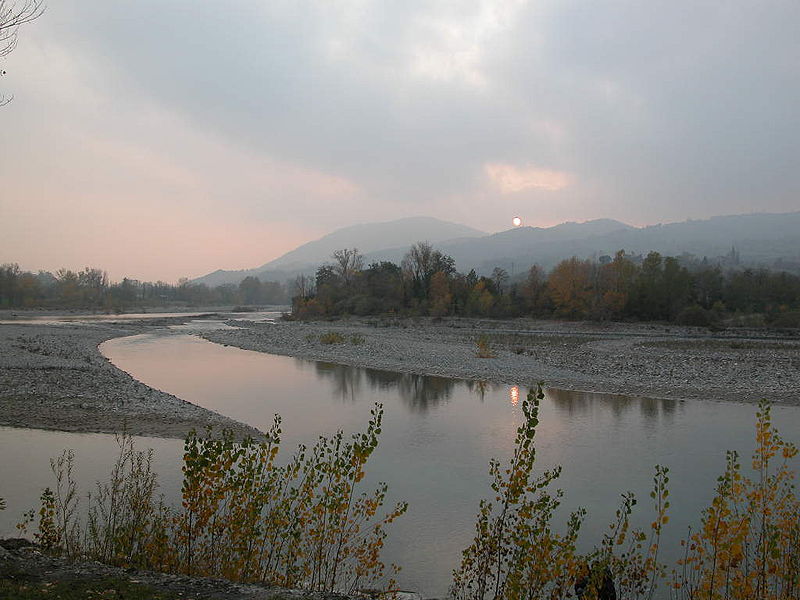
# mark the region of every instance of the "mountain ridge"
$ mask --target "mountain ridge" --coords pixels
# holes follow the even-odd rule
[[[210,285],[239,282],[247,276],[257,276],[263,280],[286,280],[301,273],[312,274],[320,265],[330,261],[334,249],[357,247],[362,252],[366,264],[383,260],[399,262],[412,243],[429,240],[437,249],[454,257],[459,271],[475,270],[484,274],[499,266],[513,273],[537,264],[547,268],[570,256],[587,258],[613,254],[621,249],[634,254],[655,251],[671,255],[689,254],[712,257],[723,256],[735,246],[743,261],[758,264],[787,258],[800,263],[800,211],[785,213],[755,213],[728,215],[635,227],[614,219],[604,218],[579,222],[569,221],[550,227],[517,227],[489,234],[461,225],[427,217],[411,217],[395,221],[361,224],[342,228],[311,242],[306,243],[255,269],[236,271],[217,270],[193,281]],[[436,229],[439,235],[425,235]],[[464,235],[446,236],[460,232]]]

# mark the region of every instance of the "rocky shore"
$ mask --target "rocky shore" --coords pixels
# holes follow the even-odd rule
[[[764,397],[781,404],[800,405],[800,331],[716,330],[647,324],[603,324],[549,321],[517,320],[352,318],[329,322],[257,322],[245,320],[227,321],[236,328],[201,332],[207,340],[246,349],[370,368],[516,384],[528,384],[543,380],[550,387],[593,392],[615,393],[659,398],[696,399],[754,402]],[[82,432],[116,432],[126,428],[130,434],[182,438],[190,429],[210,426],[233,429],[238,435],[259,434],[252,428],[147,386],[111,364],[98,350],[98,344],[115,337],[140,334],[185,321],[179,317],[116,322],[0,324],[0,425]],[[488,344],[492,358],[478,358],[476,342],[482,336]]]
[[[80,432],[114,433],[124,430],[131,434],[161,437],[182,437],[193,428],[200,430],[207,425],[234,430],[239,435],[258,435],[258,431],[228,418],[142,384],[110,363],[98,350],[98,345],[107,339],[142,333],[182,322],[179,317],[126,322],[106,323],[102,322],[67,324],[0,324],[0,425]]]
[[[210,341],[258,351],[394,371],[465,378],[512,384],[526,384],[542,380],[549,386],[572,390],[625,394],[658,398],[699,399],[754,402],[762,398],[785,404],[800,405],[800,332],[795,330],[775,331],[739,329],[713,332],[707,329],[647,324],[604,324],[529,320],[495,321],[468,319],[376,319],[363,318],[324,322],[294,322],[256,323],[245,321],[229,321],[238,328],[203,333]],[[493,358],[478,358],[476,342],[483,335],[489,344]],[[339,334],[326,340],[321,339],[327,334]]]
[[[357,600],[358,596],[348,596],[233,583],[225,580],[183,576],[119,568],[95,562],[74,562],[47,554],[34,544],[25,539],[2,539],[0,543],[0,593],[4,590],[16,597],[32,598],[39,597],[36,592],[42,592],[42,597],[59,597],[52,586],[59,585],[73,589],[70,598],[157,598],[167,600],[186,598],[214,600],[343,600],[350,598]],[[401,594],[402,600],[419,600],[418,594]],[[79,588],[85,591],[86,595],[78,593]]]

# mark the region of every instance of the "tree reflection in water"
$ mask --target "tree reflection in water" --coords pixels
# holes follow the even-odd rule
[[[476,394],[483,403],[487,392],[496,392],[506,386],[502,384],[497,384],[482,380],[467,380],[464,382],[466,385],[468,390]]]
[[[602,407],[602,411],[609,411],[618,420],[633,409],[638,409],[645,422],[655,422],[662,418],[673,420],[676,411],[683,405],[681,400],[661,399],[600,393],[585,392],[552,388],[548,388],[545,395],[551,400],[554,407],[560,412],[569,416],[584,416],[598,406]]]
[[[330,384],[333,397],[346,402],[354,402],[361,396],[364,385],[375,391],[395,390],[411,412],[424,413],[435,406],[451,399],[454,390],[462,386],[478,397],[482,403],[487,393],[494,396],[504,393],[512,405],[516,405],[519,395],[527,392],[527,388],[476,380],[464,380],[358,367],[334,363],[299,361],[307,365],[312,364],[319,379]],[[547,388],[546,395],[556,410],[569,417],[585,416],[594,410],[609,412],[616,420],[621,419],[632,410],[638,410],[646,422],[655,423],[664,418],[671,420],[682,401],[576,391],[553,388]]]
[[[456,386],[464,383],[459,380],[435,376],[427,376],[416,374],[395,372],[373,369],[364,369],[365,376],[373,389],[396,389],[402,399],[413,412],[423,413],[435,406],[450,399]]]
[[[373,390],[396,390],[402,399],[413,412],[425,412],[434,406],[450,399],[456,385],[467,385],[472,390],[471,383],[449,378],[354,367],[346,365],[322,362],[314,362],[315,370],[320,379],[328,382],[331,386],[333,396],[341,400],[353,402],[359,397],[360,391],[365,382]]]
[[[313,362],[315,370],[320,380],[327,380],[331,385],[333,396],[344,401],[355,402],[359,396],[363,378],[363,369],[356,368],[348,365],[324,362]]]

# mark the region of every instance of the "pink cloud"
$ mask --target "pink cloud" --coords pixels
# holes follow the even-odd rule
[[[494,184],[498,186],[503,194],[518,192],[530,188],[552,191],[558,191],[567,187],[571,184],[571,177],[567,172],[544,169],[533,166],[518,167],[513,165],[498,163],[490,163],[485,165],[485,171]]]

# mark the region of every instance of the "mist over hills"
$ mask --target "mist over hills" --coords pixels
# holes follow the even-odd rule
[[[611,219],[598,219],[581,223],[569,222],[550,227],[520,227],[493,234],[487,234],[465,226],[425,217],[347,227],[303,245],[256,269],[240,271],[217,271],[194,281],[212,286],[227,283],[238,283],[248,275],[257,276],[262,280],[284,280],[302,273],[313,273],[317,267],[330,261],[334,249],[357,247],[365,257],[365,264],[382,260],[399,262],[412,243],[426,240],[454,258],[459,271],[466,272],[473,268],[480,274],[488,274],[497,265],[514,274],[528,269],[534,263],[549,269],[561,260],[573,256],[584,258],[612,255],[621,248],[630,254],[644,254],[654,250],[666,255],[690,254],[711,259],[725,255],[735,246],[743,264],[771,266],[777,261],[800,266],[800,212],[786,213],[760,213],[711,217],[707,219],[636,227]]]
[[[414,243],[421,240],[426,240],[436,244],[451,240],[487,236],[485,232],[466,226],[429,217],[410,217],[392,221],[354,225],[339,229],[318,239],[299,246],[274,260],[253,269],[235,271],[219,270],[194,280],[195,283],[205,283],[211,287],[231,282],[237,284],[247,276],[257,276],[262,280],[279,280],[294,276],[299,273],[312,272],[325,262],[329,262],[334,251],[343,248],[358,248],[362,255],[391,248],[401,248],[400,257]]]

